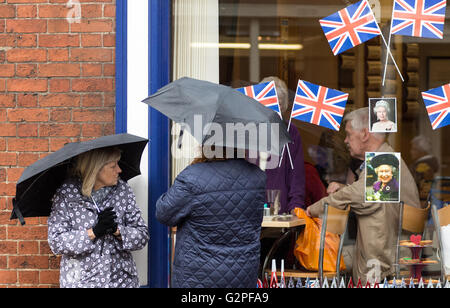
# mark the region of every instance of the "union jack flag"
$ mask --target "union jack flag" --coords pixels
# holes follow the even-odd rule
[[[363,0],[347,7],[319,21],[334,55],[336,55],[365,42],[381,34],[381,33],[373,13],[367,1],[368,0]]]
[[[258,101],[262,104],[278,113],[281,118],[281,110],[279,104],[278,98],[274,81],[269,82],[255,85],[237,89],[240,92]]]
[[[412,36],[418,37],[437,38],[442,39],[443,35],[445,16],[446,4],[446,0],[394,0],[393,16],[391,30],[392,34]]]
[[[450,118],[449,114],[450,110],[450,84],[448,84],[443,86],[429,90],[425,92],[422,92],[422,96],[425,103],[432,127],[434,130],[448,125],[450,124]]]
[[[349,94],[310,83],[305,81],[299,80],[293,107],[291,117],[299,120],[339,131]]]

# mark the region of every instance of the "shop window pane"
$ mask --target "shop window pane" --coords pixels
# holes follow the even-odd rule
[[[285,81],[289,89],[291,105],[299,79],[338,90],[350,94],[346,112],[368,106],[369,98],[391,97],[397,99],[398,132],[389,134],[388,140],[395,150],[402,153],[402,158],[413,168],[418,159],[431,155],[436,156],[440,167],[425,174],[419,174],[417,179],[423,202],[428,195],[430,183],[437,176],[450,176],[450,146],[445,137],[450,133],[449,126],[433,130],[420,92],[450,83],[450,36],[449,9],[445,20],[444,39],[435,39],[396,35],[391,37],[391,50],[404,80],[402,81],[391,59],[388,63],[385,84],[382,83],[386,57],[386,47],[379,36],[334,57],[320,24],[319,20],[358,1],[337,0],[219,0],[219,73],[220,83],[229,85],[235,88],[258,83],[266,76],[276,76]],[[344,128],[337,132],[293,119],[293,123],[299,130],[303,140],[305,160],[317,165],[313,152],[317,145],[332,148],[335,170],[329,172],[325,180],[345,180],[345,168],[339,168],[345,163],[350,163],[349,155],[343,144]],[[370,4],[384,36],[388,42],[392,11],[392,0],[369,0]],[[288,122],[291,111],[289,107],[283,118]]]
[[[387,42],[391,42],[391,51],[403,80],[390,57],[385,68],[387,49],[383,40],[378,36],[335,56],[325,36],[319,20],[359,1],[356,0],[173,0],[173,80],[186,76],[216,82],[236,88],[259,83],[266,77],[275,76],[283,80],[288,85],[290,106],[282,117],[289,122],[292,104],[299,79],[348,93],[349,97],[346,107],[346,113],[359,108],[368,107],[370,98],[396,98],[397,132],[388,134],[388,142],[408,165],[415,178],[423,205],[428,200],[431,186],[439,176],[450,177],[450,143],[445,139],[450,133],[448,126],[433,130],[421,92],[450,83],[450,8],[446,12],[443,40],[399,35],[389,37],[393,0],[368,0],[371,6],[378,24]],[[344,142],[345,133],[343,124],[339,132],[293,119],[292,123],[301,133],[305,161],[311,163],[317,167],[325,184],[334,181],[344,183],[349,180],[349,169],[357,169],[360,164],[351,158]],[[192,161],[193,150],[198,144],[184,136],[182,154],[172,160],[172,179]],[[437,189],[448,189],[449,193],[438,196],[444,204],[450,202],[450,188],[437,185]],[[318,159],[318,149],[325,149],[325,160]],[[176,146],[179,132],[175,126],[173,133],[173,141]],[[176,231],[172,229],[171,235],[174,244]]]

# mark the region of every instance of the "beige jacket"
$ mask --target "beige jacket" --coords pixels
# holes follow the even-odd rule
[[[310,207],[310,211],[313,216],[317,217],[323,213],[323,206],[325,202],[334,207],[342,209],[349,204],[357,219],[357,236],[353,258],[353,280],[356,283],[360,277],[364,285],[368,279],[372,280],[379,275],[381,284],[385,277],[394,273],[395,269],[393,265],[395,259],[397,232],[398,234],[399,203],[364,203],[365,181],[365,171],[363,171],[358,180],[351,185],[345,187],[333,194],[320,200]],[[419,194],[412,175],[402,158],[401,165],[401,187],[400,191],[401,195],[401,199],[404,203],[420,208]],[[376,152],[395,152],[388,144],[384,143]],[[380,270],[378,275],[377,270],[379,265]]]

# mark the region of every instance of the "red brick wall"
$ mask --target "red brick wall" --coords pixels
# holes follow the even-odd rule
[[[0,0],[0,287],[53,287],[59,285],[59,258],[51,253],[47,241],[46,218],[27,218],[25,227],[9,219],[12,207],[12,198],[15,194],[15,184],[24,169],[37,160],[60,148],[66,143],[114,133],[115,81],[115,0],[79,0],[81,7],[81,18],[72,23],[66,18],[71,9],[66,6],[68,0]]]

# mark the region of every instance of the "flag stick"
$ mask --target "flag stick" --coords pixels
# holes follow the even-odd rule
[[[288,143],[284,145],[281,155],[279,165],[278,167],[282,166],[281,165],[284,153],[284,150],[287,146],[287,150],[291,166],[291,169],[294,170],[294,168],[292,158],[290,153],[289,144],[290,143]]]
[[[387,51],[393,61],[394,64],[401,78],[402,82],[404,82],[404,79],[402,75],[394,58],[386,41],[383,35],[380,30],[381,36],[381,37],[384,43],[387,48]]]
[[[287,147],[288,156],[290,161],[292,171],[294,168],[291,155],[289,145],[289,144],[288,142],[285,146]],[[292,117],[291,116],[289,121],[288,128],[288,135],[289,133],[291,122]],[[291,113],[292,115],[292,112]]]
[[[284,145],[281,155],[279,165],[278,167],[280,167],[283,159],[284,154],[284,150],[286,146],[287,148],[288,154],[290,161],[292,171],[294,168],[290,151],[289,147],[289,143],[288,143]],[[290,117],[290,118],[287,131],[289,133],[292,117],[292,109],[293,109],[294,105],[293,106],[291,110]],[[292,103],[295,104],[295,103],[296,102]]]
[[[281,166],[282,160],[284,154],[284,150],[287,145],[287,147],[288,154],[290,161],[292,171],[294,168],[293,164],[292,159],[289,148],[289,143],[288,143],[284,145],[283,148],[280,159],[278,168],[279,167]],[[278,101],[278,109],[280,110],[279,115],[282,120],[283,120],[283,118],[280,105],[279,100]],[[291,120],[289,120],[289,123],[287,131],[289,135],[289,129]],[[275,85],[274,90],[275,88],[275,93],[277,97],[278,98],[278,94]],[[273,80],[272,82],[274,82]],[[292,115],[292,112],[291,113]]]
[[[396,7],[393,7],[391,19],[391,23],[389,32],[388,45],[388,50],[390,50],[392,34],[392,26],[394,14],[394,8]],[[387,69],[388,61],[389,57],[388,56],[388,52],[386,55],[385,65],[384,69],[382,85],[384,86],[385,85],[385,81]],[[395,6],[395,3],[394,4]]]
[[[395,60],[395,59],[392,54],[389,46],[386,41],[382,32],[378,24],[377,23],[378,30],[379,28],[380,35],[387,49],[387,57],[390,55],[391,58],[402,80],[403,83],[404,81],[404,79],[401,73]],[[392,25],[392,17],[391,19],[391,27],[390,31],[391,33]],[[390,32],[389,43],[390,45],[390,40],[391,34]],[[375,17],[374,18],[376,21]],[[384,81],[383,84],[384,86]],[[373,15],[373,12],[372,13]],[[387,63],[387,60],[386,61]]]

